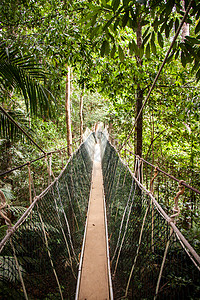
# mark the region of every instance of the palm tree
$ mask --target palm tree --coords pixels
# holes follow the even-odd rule
[[[0,93],[1,103],[5,102],[5,97],[12,97],[13,91],[21,93],[25,102],[26,109],[30,116],[38,116],[46,118],[50,118],[53,113],[53,108],[52,103],[54,102],[54,98],[50,91],[45,87],[46,80],[46,76],[40,65],[35,60],[33,55],[24,55],[17,49],[10,49],[6,48],[5,43],[0,46]],[[5,116],[1,109],[0,124],[0,130],[3,136],[11,138],[13,137],[13,132],[18,132],[14,124],[12,125],[10,124],[10,120]],[[12,111],[12,116],[16,120],[19,115]],[[21,118],[21,124],[25,123],[25,119]]]

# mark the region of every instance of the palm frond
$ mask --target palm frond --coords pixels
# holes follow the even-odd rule
[[[19,128],[14,125],[7,117],[8,116],[4,115],[2,111],[0,111],[0,132],[1,138],[3,138],[13,140],[19,139],[23,138],[23,134],[19,129]],[[22,112],[18,111],[7,111],[7,112],[21,127],[26,128],[26,130],[30,135],[31,129],[29,128],[29,124],[27,119]]]
[[[0,256],[0,263],[1,267],[0,270],[0,278],[3,278],[11,282],[15,282],[20,280],[19,276],[18,267],[14,258],[15,257],[7,256]],[[20,269],[21,273],[22,271],[24,272],[23,268],[20,265]]]
[[[36,62],[33,56],[29,55],[23,56],[16,49],[8,50],[4,45],[0,45],[0,82],[2,86],[5,90],[13,88],[21,92],[24,98],[27,110],[33,115],[38,116],[51,117],[53,111],[52,107],[52,103],[55,99],[49,90],[45,88],[44,84],[45,82],[45,74],[41,67],[41,65]]]

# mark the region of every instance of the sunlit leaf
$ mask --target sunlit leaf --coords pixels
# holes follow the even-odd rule
[[[148,43],[146,47],[146,56],[149,60],[150,56],[150,44]]]
[[[119,56],[121,62],[123,62],[125,58],[123,50],[119,44],[118,48]]]
[[[113,0],[111,6],[112,6],[114,11],[116,11],[118,8],[120,4],[120,0]]]
[[[157,34],[157,39],[159,44],[162,49],[164,45],[164,43],[163,38],[161,33],[159,31]]]
[[[200,22],[199,20],[195,28],[195,35],[196,33],[197,35],[200,30]]]

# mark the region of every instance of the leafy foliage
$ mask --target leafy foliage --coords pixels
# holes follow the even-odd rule
[[[141,58],[145,55],[148,60],[150,57],[150,53],[156,55],[158,47],[164,48],[164,38],[169,39],[173,33],[173,31],[178,29],[181,19],[184,14],[184,9],[182,1],[159,1],[159,3],[155,3],[155,1],[124,1],[122,2],[117,0],[115,1],[102,1],[100,5],[96,5],[92,3],[87,4],[91,12],[89,16],[86,16],[83,20],[83,22],[87,22],[91,29],[91,38],[97,40],[98,44],[101,44],[101,56],[108,55],[112,57],[118,52],[119,58],[123,63],[127,50],[119,44],[119,36],[122,41],[129,40],[128,46],[131,56],[133,53]],[[200,77],[198,70],[199,68],[199,59],[200,55],[198,46],[199,42],[199,33],[200,27],[199,23],[200,7],[198,1],[192,1],[192,7],[186,20],[188,24],[196,21],[195,27],[193,32],[193,36],[189,36],[183,41],[180,39],[175,43],[169,61],[174,55],[177,59],[180,54],[182,64],[185,68],[187,63],[193,63],[193,71],[196,71],[197,81]],[[134,35],[137,31],[139,26],[143,27],[142,45],[139,45]],[[129,32],[133,33],[133,38],[130,38]],[[185,0],[185,7],[190,3]],[[112,52],[109,51],[112,46]],[[125,30],[124,34],[120,33]],[[115,47],[117,43],[119,47]]]
[[[16,140],[21,137],[23,137],[23,134],[19,128],[11,121],[7,118],[1,110],[0,112],[0,130],[1,136],[2,138],[6,138],[12,140]],[[25,117],[23,113],[20,111],[7,111],[8,114],[22,127],[27,129],[26,132],[31,132],[31,129],[29,127],[28,121]]]
[[[25,102],[27,110],[32,115],[37,115],[50,117],[52,113],[52,107],[51,102],[53,98],[52,94],[39,82],[45,81],[45,75],[42,70],[40,65],[36,63],[33,57],[28,55],[24,56],[20,54],[19,50],[15,49],[11,50],[5,47],[4,44],[0,46],[0,76],[1,88],[3,92],[7,90],[12,91],[14,88],[21,92],[22,92]]]

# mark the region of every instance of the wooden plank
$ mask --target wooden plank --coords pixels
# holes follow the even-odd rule
[[[93,299],[104,300],[109,299],[109,289],[107,257],[106,248],[105,224],[104,209],[103,180],[100,160],[99,145],[96,145],[94,165],[93,170],[92,183],[92,187],[89,207],[88,216],[85,247],[84,252],[83,261],[80,284],[79,295],[78,299],[81,300],[95,300]]]

